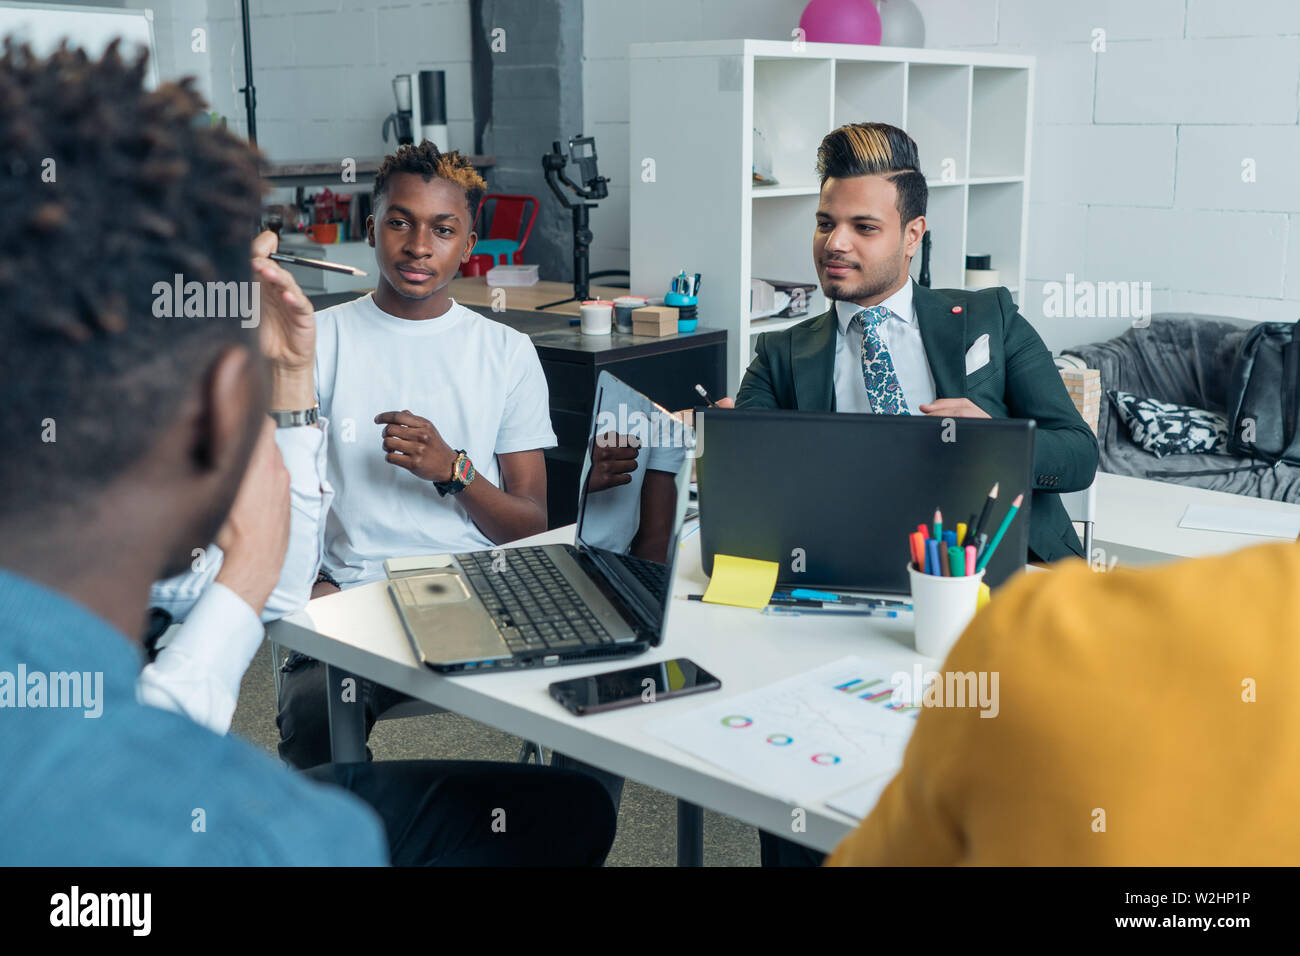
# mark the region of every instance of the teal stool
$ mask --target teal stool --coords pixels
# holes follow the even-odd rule
[[[477,242],[474,247],[474,254],[492,255],[494,260],[494,265],[507,265],[511,263],[513,255],[519,250],[520,245],[518,241],[503,239],[485,239]]]

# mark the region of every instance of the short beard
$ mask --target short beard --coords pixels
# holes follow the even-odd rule
[[[822,291],[828,300],[854,302],[876,297],[888,292],[896,285],[904,263],[903,245],[901,241],[896,255],[884,262],[875,264],[870,272],[860,265],[861,283],[855,287],[847,285],[853,277],[849,276],[839,280],[827,279],[822,282]]]

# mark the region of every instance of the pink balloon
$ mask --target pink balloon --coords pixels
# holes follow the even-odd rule
[[[850,43],[880,45],[882,33],[882,26],[878,10],[872,0],[811,0],[804,9],[799,22],[807,42]]]

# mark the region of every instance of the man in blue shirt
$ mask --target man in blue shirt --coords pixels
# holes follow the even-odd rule
[[[217,536],[253,458],[250,480],[284,504],[265,530],[265,584],[229,580],[235,593],[257,593],[258,614],[284,558],[288,527],[288,477],[265,427],[268,399],[286,367],[269,368],[259,352],[257,326],[265,320],[263,346],[292,327],[278,312],[311,310],[288,275],[259,265],[260,289],[252,283],[248,231],[260,212],[257,155],[236,136],[203,122],[203,103],[186,83],[144,91],[145,60],[124,63],[113,44],[98,62],[63,48],[44,61],[8,44],[0,61],[0,207],[0,300],[6,304],[0,331],[0,672],[0,865],[377,864],[388,862],[600,862],[613,836],[613,808],[598,784],[579,775],[519,766],[487,771],[431,762],[329,766],[312,775],[337,786],[314,784],[240,741],[136,700],[149,595],[152,582],[183,573]],[[517,845],[532,855],[522,860],[500,859]],[[510,808],[495,822],[484,807]]]

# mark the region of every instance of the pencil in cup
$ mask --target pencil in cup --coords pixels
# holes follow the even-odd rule
[[[1023,501],[1023,493],[1017,495],[994,536],[989,542],[983,552],[978,558],[976,569],[977,573],[984,570],[1013,520],[1018,512]]]

